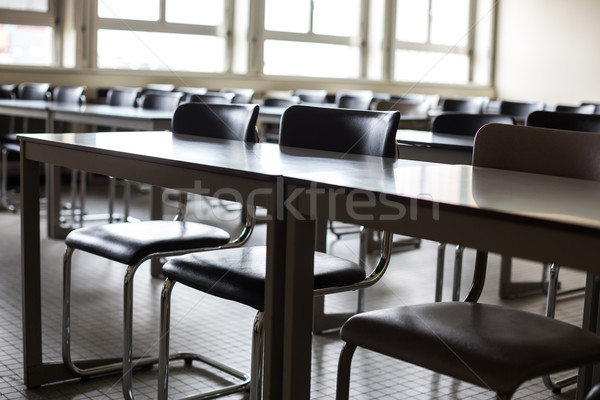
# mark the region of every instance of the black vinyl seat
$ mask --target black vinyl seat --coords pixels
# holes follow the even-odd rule
[[[478,114],[482,112],[488,99],[481,97],[470,97],[468,98],[446,98],[440,99],[440,110],[443,112],[452,112],[465,113]]]
[[[180,92],[166,92],[160,91],[150,90],[145,92],[140,96],[139,101],[140,107],[144,109],[153,110],[163,110],[167,111],[174,110],[179,104],[183,98],[184,94]]]
[[[597,114],[585,114],[558,112],[542,111],[536,111],[528,115],[525,124],[528,126],[542,127],[577,131],[600,132],[600,116]]]
[[[267,97],[263,98],[263,106],[284,107],[288,107],[297,104],[301,102],[300,96],[291,96],[289,97]]]
[[[324,90],[314,89],[298,89],[294,91],[294,95],[300,98],[301,101],[305,103],[325,103],[327,96],[327,91],[323,89]]]
[[[350,366],[353,353],[358,346],[404,361],[495,391],[500,399],[508,399],[525,380],[590,364],[600,362],[600,337],[578,327],[540,315],[504,306],[476,304],[484,284],[487,260],[487,252],[477,251],[473,288],[463,302],[433,303],[386,309],[359,314],[349,319],[342,328],[341,337],[346,343],[341,353],[338,369],[337,400],[347,399],[349,394]],[[600,181],[600,166],[597,162],[597,155],[600,151],[600,134],[501,124],[488,124],[479,131],[475,140],[473,155],[473,166]],[[474,194],[477,176],[474,171]]]
[[[545,108],[545,104],[542,102],[519,102],[513,101],[501,100],[499,103],[499,113],[503,115],[508,115],[514,118],[524,121],[525,119],[531,112],[543,110]]]
[[[219,228],[195,222],[183,221],[187,194],[180,194],[181,207],[174,221],[146,221],[134,223],[126,222],[87,227],[74,230],[68,234],[65,240],[67,247],[64,258],[63,327],[63,360],[68,369],[80,376],[90,376],[116,371],[123,371],[123,391],[125,398],[132,398],[132,327],[133,305],[133,280],[136,270],[144,261],[154,258],[186,253],[186,252],[238,246],[244,243],[252,232],[254,220],[254,210],[249,205],[243,231],[237,239],[232,240],[227,232]],[[70,299],[71,287],[71,259],[75,250],[85,251],[127,265],[124,288],[124,329],[123,363],[109,363],[85,369],[71,359]],[[256,142],[255,127],[259,106],[209,105],[198,103],[187,103],[180,106],[174,113],[172,127],[174,134],[181,134],[224,139]],[[141,358],[137,364],[144,365],[156,363],[157,357]]]
[[[232,93],[235,95],[231,103],[238,104],[248,104],[252,103],[252,100],[255,94],[254,89],[246,88],[224,88],[219,91],[222,92]]]
[[[513,117],[507,115],[479,114],[450,113],[448,114],[442,114],[434,118],[432,124],[432,132],[435,133],[475,137],[478,130],[483,126],[487,124],[494,123],[507,124],[512,125],[516,123]],[[446,243],[439,243],[438,248],[436,277],[435,302],[442,301],[444,266]],[[456,301],[460,298],[460,293],[462,269],[462,262],[464,247],[459,244],[455,249],[454,272],[454,279],[452,293],[452,300]]]
[[[206,253],[200,253],[174,258],[164,265],[162,273],[167,278],[161,296],[161,330],[159,342],[159,385],[158,399],[167,399],[170,320],[170,297],[176,282],[213,295],[245,304],[257,310],[253,332],[251,383],[251,399],[261,399],[262,374],[262,330],[266,258],[267,246],[259,246]],[[350,110],[294,105],[283,111],[280,129],[281,146],[295,147],[393,158],[395,154],[395,133],[399,118],[399,112],[385,112]],[[391,253],[392,235],[386,232],[383,236],[381,255],[373,271],[367,277],[362,267],[353,262],[319,252],[315,252],[315,294],[319,295],[357,289],[374,284],[382,275],[387,267]],[[218,392],[211,392],[205,396],[221,395],[229,392],[225,389]]]
[[[557,105],[555,109],[556,112],[570,113],[583,114],[596,114],[596,106],[592,104],[581,104],[583,105],[575,106],[561,105]]]

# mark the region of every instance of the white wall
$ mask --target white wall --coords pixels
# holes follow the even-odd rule
[[[496,70],[496,88],[498,98],[514,100],[534,100],[543,101],[549,104],[578,104],[583,101],[600,102],[600,0],[499,0]]]

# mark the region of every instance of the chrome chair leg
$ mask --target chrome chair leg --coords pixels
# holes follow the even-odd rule
[[[114,217],[114,208],[115,198],[116,180],[114,177],[110,176],[108,178],[108,223],[113,223]]]
[[[124,180],[124,192],[123,196],[124,200],[124,208],[123,221],[126,222],[128,221],[130,209],[131,186],[131,184],[128,180]]]
[[[546,311],[546,316],[550,318],[555,318],[556,303],[557,299],[560,265],[556,264],[551,264],[549,268]],[[570,376],[554,382],[549,374],[542,377],[543,384],[554,393],[560,393],[562,388],[577,383],[577,375]]]
[[[258,400],[262,399],[262,394],[264,354],[264,334],[263,330],[264,322],[264,312],[258,312],[255,317],[253,326],[252,347],[251,372],[250,373],[251,378],[250,387],[250,400]]]
[[[1,166],[2,170],[1,183],[1,189],[0,199],[2,207],[12,212],[16,212],[16,207],[8,202],[8,196],[8,150],[4,148],[1,150],[2,156]]]
[[[87,360],[75,363],[72,359],[71,350],[71,317],[70,313],[71,299],[71,261],[74,249],[67,246],[63,259],[63,307],[62,330],[62,355],[65,366],[72,372],[77,375],[85,377],[114,372],[121,372],[123,369],[123,358],[119,358],[92,360]],[[131,281],[135,272],[141,263],[127,267],[129,268],[125,278],[129,283],[129,287],[124,290],[130,292],[125,302],[124,319],[126,320],[124,337],[129,337],[128,344],[126,339],[126,345],[130,346],[132,332],[126,332],[131,329],[132,311],[132,292]],[[148,357],[139,360],[135,366],[142,366],[154,364],[158,361],[158,357]]]
[[[436,284],[435,291],[435,302],[440,302],[442,299],[443,288],[444,276],[444,265],[445,255],[446,243],[440,243],[438,244],[437,257],[436,279],[435,286]]]
[[[461,283],[462,273],[462,262],[464,250],[464,246],[458,245],[457,244],[455,252],[454,275],[453,289],[452,296],[452,301],[458,301],[460,298]]]
[[[215,360],[193,353],[181,353],[169,354],[170,319],[171,295],[175,282],[166,278],[161,294],[161,308],[159,341],[158,378],[158,400],[166,400],[168,397],[168,379],[169,361],[183,359],[189,364],[193,360],[202,362],[220,370],[240,380],[240,382],[215,390],[194,396],[186,397],[186,400],[207,399],[247,390],[251,383],[251,378],[248,374],[228,366]],[[257,316],[254,323],[259,325],[257,331],[262,333],[262,316]],[[253,345],[261,346],[262,340],[253,340]],[[125,378],[123,382],[124,394],[125,392]]]
[[[344,343],[340,356],[338,363],[337,381],[336,394],[336,400],[348,400],[349,396],[350,381],[351,369],[351,361],[357,346],[348,343]]]

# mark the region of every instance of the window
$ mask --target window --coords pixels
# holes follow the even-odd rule
[[[358,78],[361,74],[362,51],[361,46],[362,29],[361,10],[365,2],[360,0],[265,0],[263,62],[263,73],[267,75],[279,75],[348,78]]]
[[[231,3],[225,0],[98,0],[97,21],[96,64],[98,68],[115,69],[168,70],[207,72],[224,72],[228,70],[228,22],[226,4]]]
[[[487,53],[489,59],[492,3],[486,0],[455,0],[450,2],[446,0],[396,0],[395,35],[393,79],[397,81],[444,83],[453,84],[463,84],[474,82],[474,75],[477,75],[479,81],[489,79],[489,73],[476,73],[474,59],[475,44],[482,44],[476,39],[487,34],[485,46],[477,48],[478,52]],[[482,12],[485,7],[487,12]]]
[[[50,66],[56,64],[55,47],[55,27],[54,10],[51,3],[47,0],[0,0],[0,64],[17,65]]]

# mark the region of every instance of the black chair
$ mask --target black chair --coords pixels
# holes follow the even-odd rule
[[[27,82],[17,85],[17,98],[27,100],[44,100],[46,101],[50,99],[50,95],[49,91],[50,85],[47,83],[38,83]]]
[[[541,111],[536,111],[528,115],[525,124],[528,126],[542,127],[567,130],[594,132],[600,132],[600,116],[596,114],[595,115],[572,113]]]
[[[513,118],[507,115],[477,114],[448,113],[439,115],[432,121],[432,132],[435,133],[474,137],[477,132],[482,126],[492,123],[496,123],[513,125],[515,122]],[[462,261],[464,250],[463,245],[457,245],[455,250],[454,273],[454,279],[452,293],[452,300],[456,301],[460,298],[460,293],[462,269]],[[438,247],[436,280],[435,301],[438,302],[442,300],[444,265],[446,243],[439,243]]]
[[[12,99],[16,98],[16,94],[15,89],[16,91],[16,85],[12,84],[3,84],[1,85],[0,86],[0,98],[5,99]]]
[[[167,111],[171,110],[175,110],[181,101],[183,97],[183,93],[176,92],[145,91],[139,99],[139,103],[141,108],[151,110],[163,110]]]
[[[176,91],[184,94],[184,98],[183,98],[182,102],[190,102],[191,100],[192,95],[202,95],[207,93],[207,89],[205,88],[191,87],[178,87]]]
[[[516,119],[523,120],[532,112],[536,111],[543,110],[545,106],[543,102],[518,102],[502,100],[499,103],[499,113],[503,115],[508,115]]]
[[[327,90],[299,89],[294,91],[294,95],[300,98],[301,101],[305,103],[325,103],[327,96]]]
[[[487,253],[478,250],[474,286],[463,302],[449,302],[415,305],[374,311],[356,315],[348,320],[341,329],[341,337],[346,342],[340,356],[338,369],[337,400],[347,399],[349,394],[350,368],[353,353],[357,347],[368,349],[496,392],[499,399],[509,399],[525,380],[594,363],[600,361],[600,337],[578,327],[542,316],[508,307],[476,303],[484,284]],[[588,133],[496,124],[490,124],[481,128],[475,139],[473,166],[596,180],[600,180],[600,168],[596,156],[600,151],[600,136]],[[474,192],[476,178],[474,170]]]
[[[86,86],[56,86],[52,91],[52,101],[59,103],[77,104],[81,105],[85,104],[86,98],[84,94]]]
[[[478,114],[482,112],[487,102],[487,99],[482,97],[470,97],[461,99],[457,98],[444,98],[440,100],[440,110],[443,112],[456,112],[465,113]]]
[[[596,112],[596,106],[591,104],[588,104],[584,105],[575,106],[561,105],[557,105],[555,109],[556,112],[570,113],[585,114],[595,114]]]
[[[254,90],[247,88],[224,88],[219,91],[224,92],[232,93],[235,95],[231,103],[238,104],[251,104],[254,94]]]
[[[250,399],[259,399],[261,392],[262,339],[262,327],[264,307],[264,291],[266,256],[266,246],[259,246],[204,253],[200,253],[174,258],[163,266],[162,273],[167,278],[161,296],[161,328],[159,348],[159,399],[167,399],[170,320],[170,296],[176,281],[212,295],[245,304],[257,310],[253,332],[253,342]],[[395,157],[395,134],[399,116],[397,112],[384,112],[349,110],[293,105],[283,113],[281,124],[280,146],[293,147],[386,157]],[[363,268],[352,262],[320,252],[315,252],[315,296],[362,288],[374,284],[381,276],[387,267],[391,250],[391,234],[386,233],[382,242],[382,252],[376,267],[370,275],[366,276]],[[212,392],[206,395],[214,395],[218,393]]]
[[[123,371],[123,393],[126,398],[132,398],[132,348],[133,280],[135,272],[144,261],[159,257],[165,257],[195,251],[238,246],[243,244],[248,238],[253,229],[254,209],[248,206],[244,229],[238,238],[231,241],[228,233],[221,229],[203,224],[183,221],[187,199],[186,195],[180,195],[180,207],[174,221],[148,221],[133,223],[126,222],[81,228],[74,230],[68,234],[65,240],[67,247],[64,258],[63,323],[63,360],[68,369],[79,376],[90,376],[115,371]],[[115,363],[111,362],[93,367],[87,368],[72,360],[70,347],[71,343],[70,313],[71,293],[71,259],[75,250],[81,250],[117,262],[127,265],[124,286],[124,331],[123,362]],[[177,108],[173,116],[172,129],[175,134],[202,136],[252,142],[256,142],[255,127],[258,114],[258,106],[237,106],[209,105],[197,103],[186,103]],[[140,358],[135,365],[147,365],[157,362],[157,357]],[[186,359],[195,359],[194,354],[187,354]],[[242,373],[233,373],[236,377]]]
[[[204,94],[194,94],[190,96],[189,101],[192,102],[197,102],[209,104],[232,104],[235,94],[227,92],[208,92]]]
[[[289,97],[267,97],[263,98],[263,106],[282,107],[288,107],[297,104],[301,103],[300,97],[296,96]]]
[[[355,91],[353,92],[341,92],[336,95],[336,104],[338,108],[343,108],[363,110],[369,110],[373,97],[372,92],[368,91]]]
[[[112,106],[135,107],[137,103],[137,100],[141,92],[141,88],[127,87],[116,87],[108,90],[106,100],[106,104]]]

